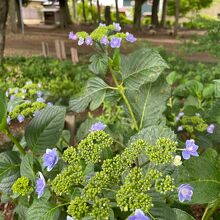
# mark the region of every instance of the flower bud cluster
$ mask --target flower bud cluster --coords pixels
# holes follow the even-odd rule
[[[166,175],[165,177],[157,179],[155,183],[155,191],[156,191],[162,194],[166,194],[167,192],[172,191],[175,189],[174,181],[174,177],[173,179],[170,175]]]
[[[29,178],[23,176],[19,178],[18,178],[14,184],[13,183],[12,189],[13,193],[23,196],[27,195],[27,194],[32,192],[33,190],[33,188],[31,186],[31,182]]]
[[[143,176],[142,169],[137,167],[132,169],[126,178],[124,183],[118,192],[116,196],[116,200],[118,205],[122,211],[129,211],[127,210],[133,211],[137,209],[137,208],[147,212],[153,206],[152,199],[147,193],[146,191],[143,191],[143,187],[144,188],[149,190],[150,187],[149,182],[145,182]]]
[[[74,216],[75,219],[81,219],[85,216],[87,216],[89,211],[89,207],[87,203],[85,198],[81,197],[76,197],[75,199],[71,201],[70,205],[68,207],[67,213],[72,216]]]
[[[61,195],[69,193],[71,191],[72,187],[76,186],[80,184],[84,184],[85,182],[83,170],[81,165],[79,164],[81,163],[75,163],[77,164],[70,165],[65,168],[60,174],[58,174],[52,182],[52,189],[57,195]]]
[[[153,146],[149,145],[146,149],[146,153],[148,156],[150,161],[158,165],[159,164],[164,164],[171,163],[173,160],[174,154],[176,151],[177,147],[177,143],[167,138],[159,138],[157,141],[155,146]]]
[[[80,157],[84,159],[86,163],[96,163],[100,161],[103,150],[111,146],[113,142],[112,138],[106,133],[104,131],[100,130],[99,131],[95,131],[90,133],[85,139],[80,142],[77,149],[80,156]]]
[[[109,218],[110,206],[111,208],[109,199],[103,198],[96,198],[96,199],[92,207],[91,213],[90,214],[92,218],[92,219],[99,220],[108,220]]]
[[[202,117],[198,116],[194,115],[196,116],[183,116],[179,122],[181,125],[182,129],[190,133],[193,133],[195,131],[203,132],[207,130],[208,125],[204,120]]]

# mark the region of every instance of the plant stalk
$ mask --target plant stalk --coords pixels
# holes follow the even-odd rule
[[[214,204],[210,209],[209,206],[207,206],[202,218],[202,220],[209,220],[216,210],[220,205],[220,198],[218,198]]]
[[[18,141],[12,134],[8,128],[5,130],[4,131],[4,132],[8,137],[16,146],[19,151],[23,156],[27,154],[26,153],[25,151]]]
[[[121,95],[127,107],[133,121],[134,126],[135,130],[139,131],[137,130],[139,130],[136,119],[135,118],[133,111],[129,102],[126,96],[125,95],[124,88],[121,84],[120,86],[119,83],[116,77],[115,76],[114,72],[112,68],[111,64],[109,64],[110,71],[114,82],[117,87],[118,91]]]

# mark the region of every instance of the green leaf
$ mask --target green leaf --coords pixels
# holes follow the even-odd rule
[[[179,80],[179,76],[177,72],[174,71],[170,73],[166,78],[167,82],[169,85],[173,85],[178,78]]]
[[[20,169],[21,176],[24,176],[29,178],[32,182],[33,183],[35,183],[35,177],[34,168],[33,155],[29,153],[25,155],[22,159]]]
[[[7,114],[7,107],[5,94],[1,89],[0,91],[0,131],[4,130],[7,126],[7,120],[6,122]]]
[[[215,93],[215,86],[212,84],[208,84],[204,89],[202,93],[203,94],[203,98],[207,98],[206,99],[213,97]]]
[[[60,211],[59,206],[55,206],[55,205],[43,200],[37,200],[39,201],[34,201],[30,208],[28,209],[26,217],[26,220],[57,220],[59,219]]]
[[[53,107],[49,107],[42,110],[39,115],[32,120],[26,129],[25,134],[26,141],[28,146],[39,153],[40,153],[44,152],[47,147],[52,148],[58,141],[62,133],[64,126],[65,117],[66,109],[63,107],[55,106],[51,106]]]
[[[20,176],[20,165],[21,161],[19,155],[19,153],[14,151],[8,151],[0,154],[0,191],[7,193],[11,192],[11,188],[13,184]]]
[[[184,161],[183,166],[179,168],[179,175],[178,173],[179,180],[179,184],[186,183],[190,184],[193,188],[193,194],[191,202],[186,203],[194,204],[196,203],[203,204],[211,202],[219,197],[220,187],[220,163],[219,156],[216,151],[212,149],[208,149],[202,156],[190,158],[190,160]]]
[[[173,208],[173,210],[176,215],[176,216],[175,220],[195,220],[193,217],[186,212],[182,210],[175,208]]]
[[[134,91],[129,90],[126,94],[133,110],[134,114],[140,129],[153,125],[160,124],[164,116],[161,114],[165,111],[166,107],[166,102],[169,97],[170,93],[170,88],[162,77],[155,82],[151,84],[146,84],[141,87],[139,91]]]
[[[78,113],[84,111],[90,103],[90,109],[93,110],[94,110],[100,106],[104,100],[106,93],[106,91],[109,87],[101,78],[95,77],[88,81],[86,90],[84,94],[80,97],[75,99],[71,99],[69,105],[71,110],[76,112]]]
[[[134,52],[122,58],[122,77],[125,87],[130,90],[135,90],[139,89],[140,86],[146,83],[151,83],[157,80],[157,79],[166,67],[167,68],[169,67],[168,66],[158,52],[152,49],[148,49],[144,48],[143,49],[137,50]]]
[[[217,99],[213,102],[208,115],[209,115],[211,121],[214,122],[218,122],[216,123],[220,124],[220,100],[219,98]]]
[[[150,144],[155,144],[158,138],[161,137],[169,138],[175,141],[176,137],[174,133],[170,128],[165,125],[161,124],[162,125],[156,125],[148,127],[143,129],[138,133],[130,138],[129,143],[131,143],[139,139],[145,140]]]
[[[154,206],[150,211],[151,215],[157,220],[172,220],[170,219],[174,220],[176,216],[174,211],[167,205],[164,203],[158,202],[154,202]]]
[[[107,73],[108,67],[108,56],[104,54],[95,54],[92,56],[91,57],[89,61],[92,63],[89,66],[89,70],[94,73],[98,75],[102,75],[103,76]]]
[[[196,80],[190,80],[186,82],[185,85],[190,94],[195,96],[200,97],[202,96],[203,88],[203,84]]]

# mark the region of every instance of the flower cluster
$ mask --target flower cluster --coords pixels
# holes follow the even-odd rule
[[[26,119],[24,118],[35,117],[39,114],[39,111],[47,106],[50,106],[54,104],[50,103],[51,102],[45,103],[45,99],[41,96],[43,96],[43,92],[39,90],[43,87],[42,86],[41,84],[35,84],[31,82],[27,82],[25,86],[21,88],[9,88],[7,92],[6,90],[6,95],[11,101],[15,99],[15,98],[19,99],[19,102],[14,108],[13,105],[10,106],[9,111],[7,118],[7,124],[10,125],[12,120],[13,120],[17,119],[19,123],[21,123]]]
[[[177,116],[178,120],[177,119],[178,124],[177,131],[186,131],[190,133],[192,136],[195,131],[203,132],[207,130],[208,133],[212,133],[214,129],[213,125],[208,126],[204,120],[201,116],[197,114],[193,116],[187,116],[183,114],[181,114],[181,117],[179,116],[180,114],[179,112],[179,115]]]
[[[103,150],[111,146],[113,142],[113,141],[108,134],[101,130],[96,130],[98,131],[91,132],[85,139],[80,142],[78,146],[78,150],[80,157],[84,159],[86,162],[87,163],[91,162],[92,163],[96,163],[100,161]]]
[[[18,178],[14,184],[13,183],[12,189],[13,193],[23,196],[27,195],[27,194],[32,192],[33,190],[32,185],[31,187],[31,182],[29,178],[22,176],[23,177]]]
[[[74,40],[78,40],[78,45],[80,46],[84,44],[92,46],[94,42],[95,42],[100,44],[104,46],[106,46],[110,45],[111,48],[119,48],[121,45],[122,40],[124,39],[127,41],[132,43],[136,41],[136,38],[130,33],[126,33],[120,32],[121,30],[120,24],[116,23],[112,23],[114,24],[107,26],[103,24],[99,24],[101,25],[93,31],[90,35],[87,33],[83,31],[84,32],[78,32],[74,34],[73,32],[70,32],[69,37],[69,39]]]
[[[148,146],[146,149],[146,153],[148,156],[151,162],[155,163],[156,164],[162,164],[171,163],[172,161],[177,148],[177,143],[167,138],[159,138],[157,141],[155,146]]]

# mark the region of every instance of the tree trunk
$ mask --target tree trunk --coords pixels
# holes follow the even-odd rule
[[[93,8],[92,0],[89,0],[90,4],[91,14],[91,18],[94,23],[96,22],[94,17]]]
[[[118,0],[115,0],[116,13],[116,17],[117,23],[120,23],[119,8],[118,7]]]
[[[73,16],[74,21],[75,21],[77,17],[76,8],[76,0],[72,0],[72,4]]]
[[[16,0],[9,0],[9,9],[8,9],[9,11],[8,12],[10,20],[9,19],[10,23],[10,31],[14,33],[17,33],[18,32],[17,23],[17,12],[18,10]]]
[[[110,6],[106,6],[105,9],[105,21],[106,25],[110,25],[112,21],[111,18],[111,7]]]
[[[141,30],[141,23],[142,11],[142,7],[143,3],[147,0],[135,0],[134,16],[133,21],[133,26],[134,30],[138,31]]]
[[[160,0],[153,0],[152,11],[151,20],[151,24],[156,27],[158,27],[159,23],[158,16],[158,12],[159,4]]]
[[[68,2],[67,0],[59,0],[60,10],[60,25],[62,29],[64,29],[68,27],[69,26],[67,25],[71,23],[70,15],[69,11]]]
[[[0,64],[2,61],[4,52],[5,44],[5,37],[6,27],[6,23],[8,11],[8,0],[1,0],[0,3]]]
[[[161,27],[164,28],[166,23],[166,19],[167,5],[167,0],[163,0],[162,14],[161,23]]]
[[[87,20],[85,8],[85,1],[83,0],[82,1],[83,14],[84,22],[87,22]]]
[[[97,0],[97,5],[98,17],[98,21],[100,24],[101,20],[101,11],[100,7],[99,0]]]
[[[179,5],[180,7],[179,2],[180,4],[179,0],[176,0],[175,9],[175,18],[174,33],[174,37],[176,37],[178,33],[179,18]]]

